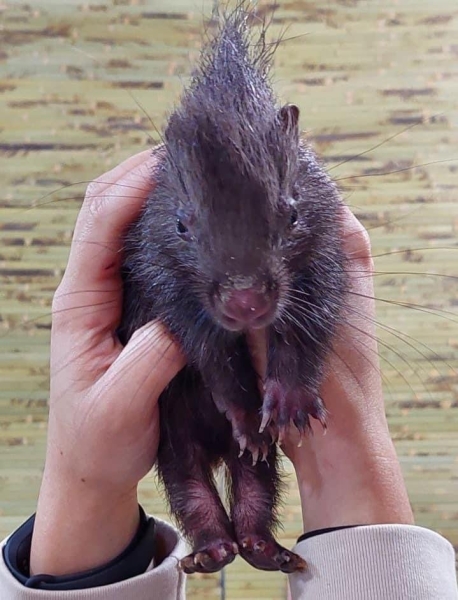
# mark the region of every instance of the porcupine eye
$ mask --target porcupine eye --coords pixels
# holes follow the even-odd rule
[[[181,236],[182,236],[187,233],[188,233],[188,229],[179,218],[176,222],[176,227],[177,233]]]
[[[185,214],[180,210],[176,217],[176,232],[181,239],[188,242],[192,240],[193,236],[190,225],[192,221],[192,216]]]
[[[298,212],[296,208],[294,207],[293,206],[290,215],[290,221],[289,223],[291,228],[295,227],[297,225],[298,221]]]

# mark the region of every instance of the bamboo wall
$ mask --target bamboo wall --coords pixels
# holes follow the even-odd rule
[[[301,106],[303,126],[339,181],[348,202],[370,230],[376,262],[379,329],[388,415],[419,524],[437,529],[458,546],[458,297],[456,284],[458,251],[458,6],[455,0],[281,1],[274,22],[274,34],[288,26],[287,40],[277,53],[275,82],[281,97]],[[72,228],[87,183],[68,187],[75,182],[86,182],[158,138],[140,104],[158,126],[178,95],[200,41],[202,13],[208,14],[209,1],[173,0],[163,3],[152,0],[39,0],[0,2],[0,346],[0,538],[15,528],[34,510],[43,463],[48,391],[48,350],[50,301],[66,262]],[[285,597],[285,580],[281,575],[256,572],[237,560],[223,576],[194,577],[189,580],[189,598],[270,599]],[[284,513],[284,543],[291,545],[302,530],[298,498],[291,478],[291,487]],[[142,483],[141,498],[146,509],[162,517],[166,513],[152,474]],[[373,148],[368,152],[337,167],[338,163]],[[419,121],[424,122],[400,134],[401,130]]]

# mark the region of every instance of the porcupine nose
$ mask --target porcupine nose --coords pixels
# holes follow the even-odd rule
[[[233,290],[222,306],[222,311],[225,316],[231,319],[242,322],[248,325],[266,315],[269,311],[271,307],[269,296],[254,289]]]

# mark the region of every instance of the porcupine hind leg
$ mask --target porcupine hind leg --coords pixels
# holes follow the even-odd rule
[[[161,417],[161,436],[158,457],[158,471],[164,485],[172,513],[177,519],[185,535],[192,545],[192,553],[181,560],[181,566],[186,573],[208,573],[217,571],[234,560],[238,550],[232,526],[219,496],[212,473],[212,467],[216,466],[221,456],[232,442],[231,427],[223,415],[219,414],[209,394],[195,374],[190,374],[190,369],[185,369],[172,383],[161,397],[160,407]]]
[[[245,455],[238,459],[235,443],[231,453],[226,461],[230,472],[231,480],[231,515],[240,554],[247,562],[258,569],[272,571],[280,570],[285,573],[290,573],[302,570],[306,567],[306,563],[301,557],[281,546],[274,538],[273,534],[276,524],[276,511],[281,485],[277,464],[277,450],[275,445],[271,445],[266,461],[259,461],[256,465],[252,464],[251,457]]]

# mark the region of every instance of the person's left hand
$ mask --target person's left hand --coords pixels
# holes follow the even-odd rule
[[[163,389],[182,367],[184,361],[177,346],[159,323],[150,323],[135,333],[124,349],[115,334],[122,312],[122,283],[120,273],[123,233],[138,214],[153,185],[153,168],[155,160],[150,150],[133,157],[89,185],[76,225],[67,268],[53,301],[51,356],[50,404],[46,462],[33,535],[31,562],[32,572],[59,574],[76,572],[97,566],[119,554],[132,538],[138,525],[137,484],[155,463],[159,439],[158,398]]]

